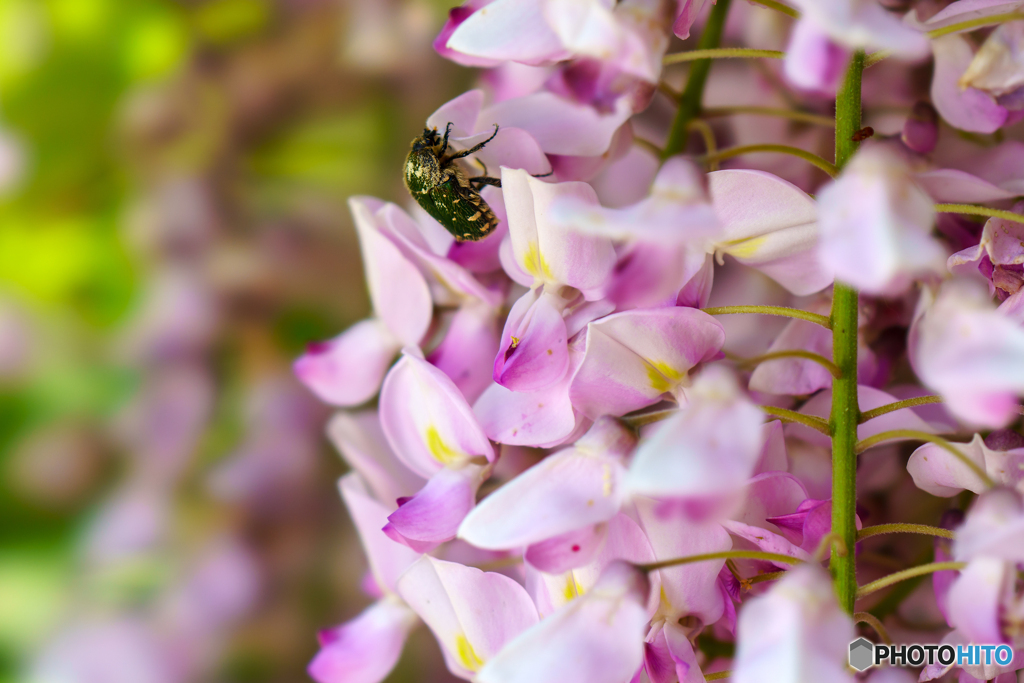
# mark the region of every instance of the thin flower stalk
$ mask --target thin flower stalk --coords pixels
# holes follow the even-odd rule
[[[882,589],[909,579],[930,574],[941,571],[962,570],[968,563],[962,562],[948,561],[950,562],[934,562],[909,568],[886,576],[859,587],[856,593],[858,599]]]

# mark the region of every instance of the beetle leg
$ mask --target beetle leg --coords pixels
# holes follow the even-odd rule
[[[532,177],[537,178],[541,178],[548,177],[552,175],[553,175],[554,171],[553,170],[549,172],[544,174],[536,174],[532,175]]]
[[[471,184],[484,185],[491,185],[497,187],[501,187],[501,179],[484,176],[480,176],[468,179]]]
[[[465,157],[475,153],[481,149],[494,139],[498,132],[499,128],[498,124],[494,124],[494,133],[487,139],[467,150],[461,151],[442,159],[442,163],[446,163],[456,159]]]
[[[443,139],[441,153],[442,157],[446,151],[448,147],[448,142],[451,129],[453,126],[453,122],[448,122],[446,126],[445,133]]]

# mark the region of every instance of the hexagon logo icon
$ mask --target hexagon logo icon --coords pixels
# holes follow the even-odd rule
[[[849,649],[849,664],[858,671],[863,671],[873,665],[873,654],[874,646],[871,642],[864,638],[860,638],[850,643]]]

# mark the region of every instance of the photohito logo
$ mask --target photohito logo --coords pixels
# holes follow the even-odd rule
[[[882,645],[874,644],[864,638],[859,638],[849,644],[849,665],[858,671],[887,662],[892,666],[916,666],[939,664],[943,666],[958,665],[997,665],[1004,666],[1010,663],[1013,658],[1012,648],[1007,645],[940,645],[936,644]]]

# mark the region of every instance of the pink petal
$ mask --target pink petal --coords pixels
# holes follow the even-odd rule
[[[389,236],[410,261],[419,265],[427,280],[433,294],[433,300],[439,305],[458,305],[468,300],[475,300],[493,306],[500,305],[504,297],[500,288],[490,289],[482,285],[473,275],[460,265],[434,252],[421,227],[407,214],[395,204],[386,204],[377,211],[378,222],[386,228]],[[440,230],[435,220],[427,219]],[[445,241],[451,236],[446,233]]]
[[[488,496],[468,515],[459,530],[459,537],[478,547],[488,549],[512,549],[540,542],[562,534],[611,519],[619,510],[624,498],[621,482],[625,472],[621,458],[635,441],[631,433],[615,421],[607,418],[596,423],[589,433],[596,436],[586,437],[576,446],[549,456]]]
[[[901,131],[901,139],[908,148],[920,154],[929,154],[935,149],[938,139],[939,132],[938,121],[938,113],[932,105],[926,102],[920,101],[915,103]]]
[[[595,177],[588,181],[595,189],[602,205],[612,207],[622,207],[637,203],[647,195],[659,167],[658,161],[654,155],[635,144],[630,139],[630,145],[623,155],[613,160]]]
[[[353,620],[334,628],[320,632],[321,649],[310,663],[307,670],[311,678],[320,683],[379,683],[391,672],[398,660],[409,632],[416,622],[416,616],[408,607],[394,599],[384,599],[372,605]]]
[[[721,523],[729,532],[755,545],[761,551],[792,557],[802,560],[806,560],[810,558],[809,554],[784,536],[760,527],[753,526],[732,520],[727,520]],[[788,569],[789,565],[776,561],[775,565],[782,569]]]
[[[522,270],[533,276],[534,281],[555,285],[565,284],[584,291],[596,289],[606,281],[615,263],[615,251],[609,239],[581,235],[550,221],[547,216],[550,206],[561,197],[573,196],[596,205],[596,196],[588,184],[578,182],[549,184],[533,178],[526,171],[503,168],[502,173],[503,194],[508,218],[512,246],[516,262]]]
[[[829,37],[813,20],[802,18],[796,22],[792,31],[784,63],[784,73],[789,82],[800,88],[826,94],[834,94],[843,77],[850,58],[850,51],[832,41]]]
[[[923,32],[902,22],[898,16],[885,10],[877,2],[859,2],[855,0],[793,0],[807,20],[813,21],[836,40],[851,48],[881,49],[890,50],[900,57],[915,59],[927,56],[928,41]]]
[[[525,550],[524,560],[539,571],[549,574],[561,574],[590,563],[605,542],[607,531],[607,525],[601,523],[574,530],[531,545]]]
[[[455,312],[443,341],[430,353],[429,362],[449,376],[468,402],[474,402],[491,383],[492,363],[499,341],[496,311],[485,304],[471,303],[460,308]]]
[[[498,351],[493,362],[493,380],[512,391],[536,391],[552,386],[564,376],[569,362],[566,327],[560,308],[565,305],[561,300],[537,290],[530,290],[514,304],[506,320]]]
[[[705,308],[709,302],[713,283],[714,263],[712,255],[707,254],[699,270],[691,277],[687,281],[677,296],[676,305],[698,308]]]
[[[750,170],[724,170],[708,173],[709,192],[724,231],[716,241],[715,248],[763,272],[793,293],[801,296],[816,292],[831,284],[833,277],[818,261],[816,250],[818,240],[817,209],[814,200],[794,185],[769,173]]]
[[[686,615],[695,615],[707,626],[719,620],[724,610],[724,600],[716,585],[717,577],[724,564],[723,559],[689,564],[659,569],[657,573],[661,578],[663,596],[659,610],[665,617],[674,621]],[[696,523],[676,514],[660,515],[655,501],[640,499],[637,503],[637,512],[658,561],[732,549],[732,541],[725,529],[719,524],[706,522]]]
[[[706,498],[732,495],[746,485],[760,456],[762,443],[761,428],[763,413],[740,392],[733,378],[722,369],[712,365],[704,371],[688,393],[689,403],[674,416],[663,422],[652,435],[641,444],[630,468],[627,483],[631,490],[646,495],[679,498]]]
[[[381,531],[393,506],[386,506],[370,496],[358,474],[350,473],[339,480],[339,491],[352,519],[363,546],[373,576],[379,588],[387,593],[394,592],[397,578],[418,558],[420,553],[394,542]]]
[[[1000,614],[1004,593],[1011,589],[1013,578],[1009,575],[1007,563],[999,559],[982,557],[972,560],[960,573],[948,594],[947,609],[951,625],[963,633],[971,643],[1000,643],[1005,641],[1000,624]]]
[[[601,526],[606,528],[601,535],[603,541],[589,563],[559,575],[540,574],[531,566],[527,567],[527,580],[535,596],[535,601],[543,617],[581,596],[587,594],[599,581],[606,568],[620,560],[636,565],[655,561],[654,552],[646,535],[637,522],[623,511]],[[647,605],[649,616],[657,610],[661,584],[658,575],[648,576],[651,581],[651,591]]]
[[[505,576],[425,556],[404,574],[398,586],[401,596],[429,627],[441,646],[447,666],[452,673],[468,680],[505,647],[508,642],[538,623],[537,611],[527,593],[517,582]]]
[[[682,39],[687,39],[690,35],[690,30],[692,26],[704,5],[706,0],[679,0],[677,15],[672,27],[673,34]]]
[[[750,377],[749,386],[751,390],[777,394],[810,395],[820,389],[831,386],[832,376],[828,370],[816,362],[798,358],[784,358],[760,363]],[[831,331],[815,324],[804,321],[795,320],[787,324],[783,331],[772,343],[768,350],[768,353],[785,350],[802,350],[816,353],[830,360],[832,356],[832,336]]]
[[[847,667],[848,646],[855,637],[854,623],[837,603],[828,573],[818,566],[804,565],[790,570],[767,593],[746,601],[739,613],[737,633],[737,648],[731,679],[736,683],[750,683],[766,681],[823,681],[852,683],[854,679]]]
[[[323,401],[337,406],[353,406],[366,402],[376,394],[391,362],[401,345],[379,319],[369,319],[357,323],[333,339],[308,345],[307,351],[294,362],[293,370],[298,379]]]
[[[575,227],[578,231],[620,239],[638,239],[662,244],[667,241],[686,241],[715,236],[719,229],[718,220],[707,193],[703,175],[691,162],[680,156],[667,161],[654,180],[649,196],[634,205],[620,209],[607,209],[580,197],[566,196],[553,203],[550,209],[551,220],[567,228]]]
[[[469,406],[451,379],[441,371],[420,358],[405,354],[390,371],[383,384],[380,402],[380,417],[384,433],[393,451],[413,471],[427,478],[446,466],[458,466],[478,457],[493,461],[494,455],[493,448],[477,422]]]
[[[947,35],[932,41],[935,65],[931,89],[932,100],[941,117],[951,125],[962,130],[984,133],[991,133],[1003,126],[1007,119],[1007,110],[995,103],[991,96],[973,88],[960,89],[959,80],[973,58],[972,50],[964,38],[958,35]]]
[[[713,277],[713,261],[710,254],[705,254],[703,249],[696,249],[679,244],[669,244],[636,241],[623,247],[620,253],[619,261],[605,289],[605,297],[616,305],[619,311],[634,308],[653,308],[675,305],[697,308],[706,303]]]
[[[573,433],[580,421],[569,398],[569,384],[573,373],[569,372],[555,385],[535,392],[513,392],[498,384],[493,384],[483,393],[474,406],[474,411],[489,438],[502,444],[548,447],[560,444]]]
[[[493,0],[470,0],[463,5],[450,9],[448,19],[433,43],[434,49],[442,56],[464,66],[477,67],[492,67],[502,63],[498,60],[490,59],[465,55],[447,47],[448,42],[455,30],[479,9],[493,2]]]
[[[770,528],[770,524],[778,524],[774,519],[781,515],[787,515],[798,509],[808,498],[805,487],[796,477],[787,472],[776,471],[757,475],[750,480],[747,490],[747,496],[743,509],[733,517],[735,520],[756,526]]]
[[[478,132],[477,124],[485,96],[483,90],[475,89],[462,94],[444,104],[428,117],[426,123],[426,129],[436,128],[442,135],[448,123],[452,123],[451,138],[460,138],[469,136]],[[481,4],[479,0],[475,1],[467,4]]]
[[[954,559],[958,561],[972,561],[981,557],[989,557],[1012,563],[1024,562],[1024,504],[1019,493],[1011,489],[997,488],[982,494],[969,510],[964,524],[957,529],[953,549]]]
[[[936,444],[926,443],[914,451],[906,466],[917,487],[933,495],[941,497],[951,497],[960,493],[965,489],[980,493],[988,488],[975,472],[950,453]],[[984,470],[986,466],[986,449],[980,435],[976,434],[970,444],[954,443],[954,447]]]
[[[700,670],[693,648],[687,636],[687,631],[677,624],[665,623],[652,640],[649,635],[645,647],[644,666],[651,683],[703,683],[704,677]]]
[[[628,311],[606,317],[589,325],[584,360],[573,380],[570,392],[574,405],[590,417],[597,417],[606,413],[619,415],[655,403],[664,392],[673,393],[686,382],[689,371],[696,365],[716,356],[724,342],[724,331],[719,323],[703,312],[686,307],[671,307],[658,309]]]
[[[417,494],[407,499],[400,499],[398,509],[388,516],[388,522],[383,528],[383,532],[390,538],[419,552],[427,552],[441,543],[451,540],[455,537],[460,524],[475,504],[476,492],[486,475],[485,468],[475,465],[467,465],[456,469],[447,467],[437,472]]]
[[[422,487],[424,480],[400,462],[387,444],[376,409],[359,412],[339,412],[329,422],[326,429],[327,435],[349,466],[360,474],[378,500],[389,503],[401,497],[410,495]]]
[[[477,674],[478,683],[621,683],[630,679],[642,663],[644,627],[649,619],[645,608],[647,583],[642,574],[625,563],[618,563],[609,567],[597,585],[512,641]]]
[[[467,18],[454,30],[445,47],[449,50],[470,57],[480,58],[489,61],[514,61],[530,64],[551,63],[565,58],[567,54],[557,36],[550,28],[544,18],[542,0],[497,0]]]
[[[837,180],[819,191],[818,198],[821,214],[821,232],[820,257],[825,266],[834,272],[836,278],[875,294],[899,293],[909,285],[913,278],[943,271],[947,254],[945,248],[930,235],[936,217],[931,199],[914,184],[909,166],[892,152],[879,145],[866,146],[857,153]]]
[[[658,81],[661,71],[661,59],[669,42],[661,24],[665,20],[662,3],[634,2],[623,8],[599,2],[580,3],[575,0],[548,0],[545,10],[545,16],[553,30],[558,34],[564,46],[579,58],[584,56],[600,61],[600,65],[622,80],[625,74],[653,84]]]
[[[781,421],[774,420],[763,425],[762,433],[764,440],[760,459],[755,470],[757,474],[775,471],[788,472],[788,458],[784,434]]]
[[[365,273],[374,310],[390,331],[403,345],[412,346],[418,345],[430,324],[432,313],[432,302],[427,284],[420,272],[378,228],[378,221],[375,213],[383,204],[372,198],[354,197],[349,200],[360,242]]]
[[[504,167],[524,170],[531,174],[546,174],[552,170],[552,166],[538,142],[530,132],[498,120],[499,130],[498,135],[474,156],[486,165],[488,169],[498,169]],[[494,131],[492,124],[474,136],[458,140],[459,147],[469,148],[489,138]]]
[[[1020,194],[1024,186],[1024,164],[1022,164],[1022,152],[1024,152],[1024,143],[1013,140],[1008,140],[989,149],[980,151],[976,154],[962,161],[961,166],[964,170],[977,176],[1013,194]]]
[[[546,91],[492,104],[482,112],[480,120],[522,129],[531,135],[545,153],[550,154],[576,156],[599,156],[607,151],[617,130],[634,113],[626,98],[620,98],[612,112],[605,114],[588,105],[575,102]]]
[[[943,395],[945,406],[956,416],[972,423],[997,428],[1008,424],[1017,414],[1015,395],[1024,391],[1024,331],[1018,323],[994,310],[987,292],[981,287],[965,281],[955,281],[946,285],[932,304],[922,301],[923,314],[915,323],[912,333],[909,355],[923,384]],[[949,329],[959,330],[957,335],[948,334]]]
[[[937,202],[974,203],[985,203],[1013,198],[1016,194],[1005,190],[983,179],[964,171],[953,169],[937,169],[917,174],[915,178],[919,186],[923,189]]]
[[[1015,11],[1019,9],[1020,5],[1019,0],[959,0],[948,5],[923,23],[923,27],[928,30],[945,27],[953,24]],[[916,15],[912,15],[911,21],[916,21]],[[969,27],[962,30],[971,30]]]

